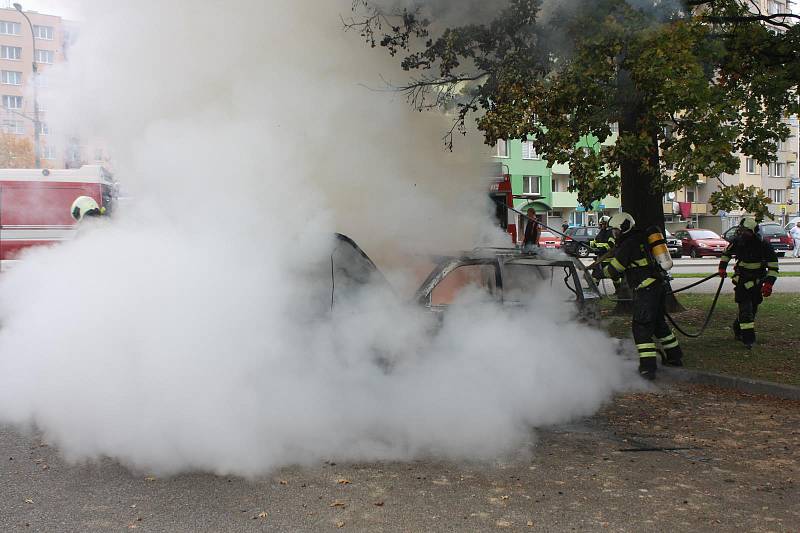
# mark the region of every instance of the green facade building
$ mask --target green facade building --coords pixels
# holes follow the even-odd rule
[[[568,165],[555,164],[552,168],[548,168],[547,161],[540,159],[534,150],[531,143],[512,140],[498,142],[492,159],[494,163],[502,169],[501,174],[510,174],[515,209],[524,212],[529,208],[534,208],[539,219],[550,227],[559,228],[565,220],[571,226],[596,225],[599,216],[619,212],[621,204],[620,199],[615,197],[607,197],[593,205],[593,209],[588,211],[578,204],[577,193],[569,192],[570,176]],[[612,145],[616,139],[615,134],[605,142]],[[595,142],[580,143],[586,147],[595,146]]]

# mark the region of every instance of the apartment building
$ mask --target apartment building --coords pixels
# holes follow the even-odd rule
[[[790,136],[776,146],[776,162],[759,166],[755,160],[739,154],[740,165],[737,173],[721,175],[720,180],[726,185],[734,185],[755,186],[762,189],[772,201],[769,207],[770,214],[783,225],[789,218],[798,216],[800,201],[800,179],[798,179],[798,156],[800,150],[798,117],[787,117],[784,122],[789,126]],[[721,232],[737,224],[746,213],[739,210],[712,215],[709,200],[712,194],[720,188],[721,184],[716,180],[709,181],[702,177],[696,185],[664,196],[664,211],[667,227],[674,229],[681,227],[685,227],[687,223]],[[795,4],[792,0],[752,0],[751,7],[752,11],[767,14],[791,13]],[[774,31],[784,31],[781,27],[772,25]]]
[[[571,180],[569,167],[565,164],[554,164],[550,169],[547,162],[536,153],[531,142],[516,140],[499,140],[491,156],[497,168],[496,174],[510,174],[515,209],[525,213],[530,208],[534,209],[539,219],[551,227],[560,227],[564,221],[572,226],[597,225],[600,216],[620,211],[621,203],[619,197],[607,197],[593,204],[592,208],[588,210],[578,203],[578,193],[569,191]],[[599,144],[594,139],[585,139],[578,145],[587,150],[599,150]],[[604,144],[612,144],[616,142],[616,127],[615,132]]]
[[[76,26],[59,16],[24,10],[18,10],[7,0],[0,0],[0,127],[3,135],[12,136],[16,139],[28,139],[31,150],[35,150],[34,138],[35,120],[34,104],[38,102],[41,163],[42,168],[67,168],[78,167],[84,164],[107,164],[107,157],[102,148],[102,142],[90,143],[53,128],[48,122],[48,109],[54,95],[48,76],[51,70],[67,60],[70,44],[74,42],[77,32]],[[37,73],[34,77],[33,67],[35,62]],[[9,143],[18,146],[26,143]]]

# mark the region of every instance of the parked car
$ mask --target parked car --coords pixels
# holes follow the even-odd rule
[[[780,258],[788,252],[793,250],[794,246],[793,240],[786,230],[776,223],[765,222],[759,224],[759,229],[763,240],[769,243]],[[734,226],[726,231],[723,235],[727,242],[731,242],[735,236],[738,226]]]
[[[796,226],[797,222],[800,222],[800,217],[794,217],[790,219],[789,219],[788,223],[784,226],[784,229],[788,232],[794,227]]]
[[[538,245],[543,248],[548,248],[553,249],[561,247],[561,242],[560,238],[553,233],[549,231],[541,231],[538,241]]]
[[[566,237],[562,237],[561,248],[569,255],[580,257],[587,257],[593,253],[590,250],[587,246],[581,246],[579,243],[587,244],[596,237],[599,232],[599,227],[584,227],[570,227],[565,233]]]
[[[728,245],[728,242],[713,231],[704,229],[683,229],[676,232],[674,237],[681,240],[682,254],[691,256],[693,258],[708,256],[720,257]]]
[[[665,235],[666,245],[670,254],[672,258],[678,258],[682,257],[682,247],[680,239],[678,239],[667,230],[665,230]]]

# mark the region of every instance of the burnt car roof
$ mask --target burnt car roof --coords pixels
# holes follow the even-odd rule
[[[460,266],[479,264],[518,265],[550,267],[558,267],[570,269],[574,268],[577,275],[586,274],[584,265],[575,259],[566,257],[562,259],[556,259],[544,257],[534,252],[524,252],[517,248],[505,247],[480,247],[469,251],[465,251],[450,255],[439,255],[435,257],[437,265],[418,288],[413,298],[418,302],[423,302],[435,287],[439,283],[451,272]]]

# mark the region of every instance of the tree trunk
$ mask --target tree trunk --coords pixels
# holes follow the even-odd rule
[[[626,101],[621,104],[622,114],[619,123],[619,133],[632,135],[638,137],[648,137],[651,141],[649,153],[622,159],[620,166],[622,210],[630,214],[634,219],[638,228],[644,230],[654,226],[660,229],[663,235],[665,227],[663,208],[663,191],[656,186],[660,172],[660,161],[657,126],[649,125],[643,120],[645,115],[642,103],[626,72],[620,72],[621,92],[626,95]],[[615,313],[630,313],[632,309],[631,301],[633,294],[626,284],[618,287],[617,296],[620,300],[615,307]],[[669,313],[685,310],[671,293],[666,300],[666,307]]]

